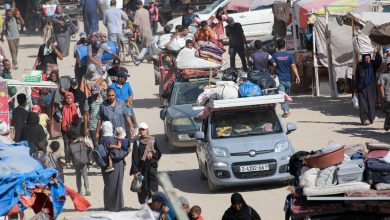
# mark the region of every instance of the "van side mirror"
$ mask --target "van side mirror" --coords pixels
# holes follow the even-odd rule
[[[163,108],[160,112],[160,119],[163,120],[164,120],[167,112],[167,108]]]
[[[286,128],[287,132],[286,134],[289,134],[297,129],[297,127],[295,123],[288,123],[287,126],[287,130]]]
[[[199,131],[195,133],[195,139],[199,141],[204,141],[205,139],[205,137],[204,132]]]

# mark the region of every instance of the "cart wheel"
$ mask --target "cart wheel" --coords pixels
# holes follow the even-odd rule
[[[139,50],[137,45],[133,42],[129,42],[129,47],[128,54],[130,55],[133,62],[137,67],[142,61],[139,61],[137,58],[139,54]]]

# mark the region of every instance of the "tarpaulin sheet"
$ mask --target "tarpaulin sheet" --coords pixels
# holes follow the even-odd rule
[[[327,6],[328,10],[332,13],[345,13],[353,11],[367,11],[367,7],[368,8],[372,7],[370,5],[376,1],[374,0],[318,0],[302,0],[294,3],[293,8],[294,13],[296,18],[297,18],[299,27],[306,28],[307,24],[307,18],[309,13],[313,13],[317,15],[324,15],[325,13],[324,6]]]
[[[328,25],[331,32],[331,44],[333,63],[334,66],[341,66],[352,65],[353,61],[352,31],[351,27],[343,25],[343,26],[338,25],[335,17],[329,17],[329,21]],[[316,21],[313,29],[315,33],[316,38],[316,42],[318,57],[322,64],[327,67],[328,65],[328,59],[326,43],[325,32],[326,26],[324,17],[318,17]]]
[[[57,184],[50,184],[50,181],[53,176],[57,175],[57,171],[53,169],[44,169],[39,163],[29,156],[29,149],[26,143],[12,144],[5,144],[0,141],[0,216],[5,215],[10,209],[16,205],[18,205],[21,211],[22,211],[30,207],[26,207],[20,202],[21,196],[31,196],[33,192],[32,191],[35,187],[40,186],[49,187],[51,192],[51,197],[53,205],[54,217],[56,218],[62,211],[65,202],[63,198],[66,194],[64,185],[60,182]]]

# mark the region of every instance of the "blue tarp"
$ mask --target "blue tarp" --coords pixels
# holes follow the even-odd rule
[[[37,186],[45,186],[50,187],[53,204],[54,217],[56,218],[62,211],[66,200],[59,200],[57,199],[66,195],[65,185],[58,179],[58,184],[50,184],[51,177],[56,176],[57,174],[57,170],[51,168],[45,169],[35,160],[29,156],[29,149],[27,143],[23,142],[15,144],[5,144],[0,141],[0,216],[4,215],[17,203],[22,211],[26,209],[20,202],[20,196],[29,196],[33,193],[31,190]]]

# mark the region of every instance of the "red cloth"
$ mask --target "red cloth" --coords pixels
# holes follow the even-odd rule
[[[91,205],[88,200],[87,200],[82,196],[67,186],[65,185],[67,195],[70,197],[74,205],[75,209],[75,210],[80,211],[84,211],[88,209]]]
[[[72,98],[72,102],[69,104],[65,104],[63,107],[62,114],[62,119],[61,126],[62,130],[67,132],[68,130],[68,125],[73,124],[77,124],[78,122],[78,116],[77,107],[74,103],[74,97],[73,93],[69,92],[66,92],[65,94],[65,98],[69,97],[70,95]],[[66,103],[66,101],[64,102]]]

